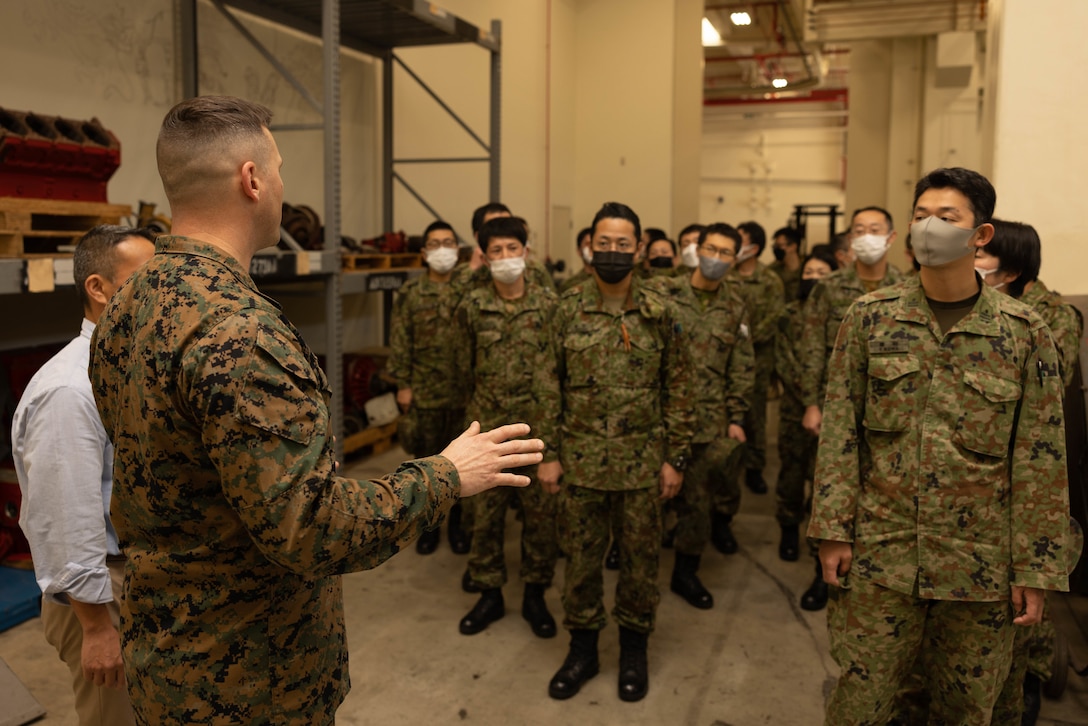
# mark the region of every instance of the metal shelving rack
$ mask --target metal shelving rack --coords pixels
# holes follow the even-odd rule
[[[324,135],[324,223],[326,240],[340,240],[340,75],[339,48],[343,46],[383,60],[382,148],[383,230],[393,229],[393,189],[397,182],[438,218],[434,210],[397,171],[397,165],[424,162],[489,163],[489,199],[499,200],[501,149],[501,21],[493,20],[487,32],[424,0],[210,0],[212,4],[322,116],[323,123],[299,128],[320,129]],[[490,52],[490,126],[488,143],[471,130],[393,51],[399,47],[427,46],[472,43]],[[466,157],[394,159],[393,154],[394,65],[399,65],[483,148],[484,156]],[[231,7],[320,39],[323,46],[323,98],[318,100],[290,74],[290,70],[259,42],[231,12]],[[338,252],[323,252],[309,271],[325,280],[326,334],[326,361],[339,361],[343,355],[341,295],[365,291],[364,273],[353,273],[346,283],[339,270]],[[183,92],[186,98],[198,95],[197,0],[182,0],[180,24]],[[326,371],[333,394],[331,404],[332,427],[342,443],[343,400],[341,394],[343,386],[342,366],[329,363]],[[337,457],[342,458],[342,444],[337,444]],[[336,260],[334,267],[326,258]]]

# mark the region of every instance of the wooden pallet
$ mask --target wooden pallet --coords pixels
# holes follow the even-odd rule
[[[83,233],[99,224],[118,224],[122,218],[132,214],[131,206],[94,202],[88,202],[0,197],[0,257],[12,257],[59,256],[68,255],[72,252],[63,248],[75,244]]]
[[[422,256],[417,253],[409,253],[386,254],[382,253],[370,254],[363,254],[351,253],[342,255],[342,269],[350,271],[381,270],[395,268],[417,268],[422,266]]]
[[[371,454],[379,454],[391,448],[397,431],[397,424],[395,421],[380,427],[369,427],[357,433],[344,438],[344,450],[345,454],[356,452],[365,447],[371,447]]]

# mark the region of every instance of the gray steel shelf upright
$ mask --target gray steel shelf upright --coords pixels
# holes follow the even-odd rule
[[[383,142],[382,146],[383,230],[393,228],[393,182],[398,182],[437,218],[434,208],[396,171],[396,164],[429,163],[489,163],[489,200],[500,199],[501,101],[501,21],[493,20],[487,32],[424,0],[210,0],[213,5],[323,117],[323,124],[297,128],[321,129],[324,133],[325,207],[323,216],[326,240],[340,240],[340,150],[339,146],[340,82],[339,49],[341,45],[383,60]],[[489,142],[485,142],[393,52],[396,47],[473,43],[490,52],[490,117]],[[399,65],[484,149],[484,156],[393,159],[393,64]],[[323,40],[323,99],[319,101],[244,26],[226,6],[229,6]],[[184,0],[181,4],[182,79],[186,97],[198,95],[197,0]],[[326,361],[339,361],[342,355],[341,293],[345,292],[338,270],[322,270],[326,280]],[[326,371],[333,394],[331,405],[333,429],[343,441],[342,366],[327,362]],[[365,288],[353,283],[346,292],[358,292]],[[336,456],[343,457],[339,443]]]

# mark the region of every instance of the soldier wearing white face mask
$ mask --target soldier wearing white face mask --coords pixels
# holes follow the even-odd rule
[[[849,306],[862,295],[898,282],[903,274],[886,259],[887,251],[896,238],[891,214],[879,207],[871,206],[854,211],[849,232],[849,247],[843,266],[818,282],[810,294],[804,308],[802,341],[800,345],[802,373],[801,380],[802,403],[806,407],[801,425],[813,435],[820,436],[822,409],[828,378],[828,363],[840,324]],[[822,610],[827,604],[828,591],[817,560],[813,583],[801,598],[801,608],[812,611]]]

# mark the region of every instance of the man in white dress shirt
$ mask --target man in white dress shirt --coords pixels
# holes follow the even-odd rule
[[[42,619],[45,636],[71,671],[77,712],[81,726],[96,724],[119,726],[135,723],[124,684],[118,621],[124,561],[109,515],[114,450],[101,423],[88,376],[89,348],[94,327],[112,294],[154,253],[153,238],[146,231],[104,224],[83,235],[74,254],[74,277],[84,313],[80,335],[40,368],[30,382],[17,407],[12,425],[13,455],[23,500],[20,525],[30,543],[36,578],[43,593]]]

